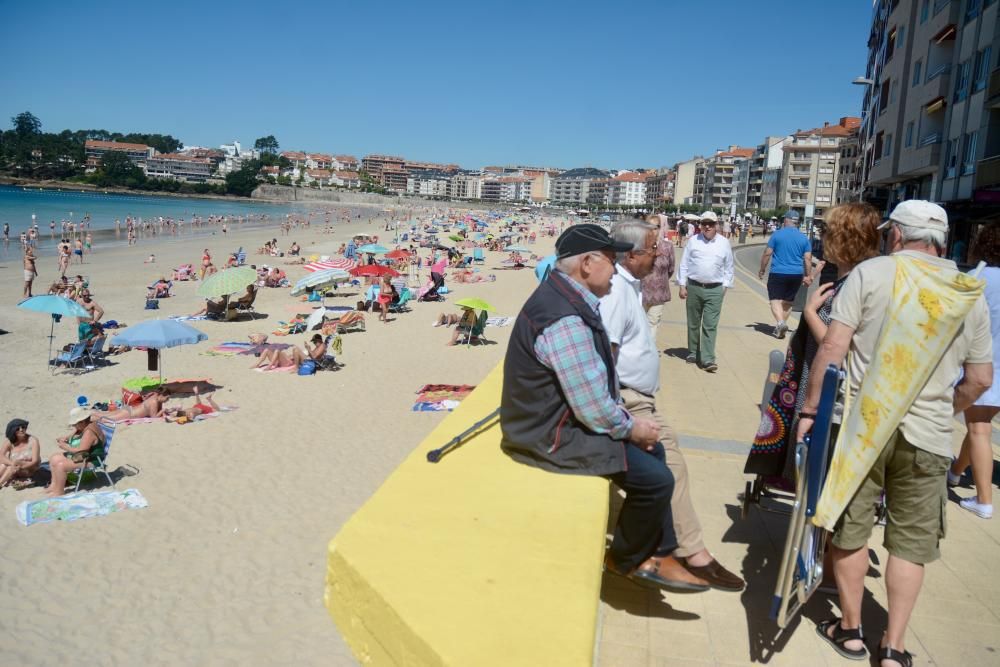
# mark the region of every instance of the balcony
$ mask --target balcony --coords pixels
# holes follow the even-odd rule
[[[991,72],[989,79],[986,96],[987,102],[987,107],[991,109],[996,109],[1000,108],[1000,66]]]
[[[919,89],[918,98],[920,105],[923,106],[936,99],[941,98],[947,98],[951,90],[951,75],[953,68],[951,63],[943,63],[932,72],[930,72],[924,85]]]
[[[910,149],[903,149],[899,158],[899,165],[898,170],[900,175],[911,177],[927,175],[938,170],[941,162],[941,134],[932,134],[925,137],[918,146]]]
[[[995,188],[1000,186],[1000,155],[986,158],[978,162],[975,177],[975,189],[990,188]]]

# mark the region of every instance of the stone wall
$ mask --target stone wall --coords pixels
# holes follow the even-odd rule
[[[410,202],[417,202],[422,203],[431,201],[420,198],[412,197],[407,198],[387,196],[375,193],[366,193],[347,190],[303,188],[265,184],[258,187],[253,191],[251,197],[258,200],[282,202],[334,202],[351,205],[364,204],[385,206]]]

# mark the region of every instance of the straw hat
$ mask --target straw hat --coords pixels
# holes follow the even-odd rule
[[[89,409],[79,406],[72,409],[69,415],[69,419],[68,426],[74,426],[82,421],[88,420],[92,417],[92,413]]]

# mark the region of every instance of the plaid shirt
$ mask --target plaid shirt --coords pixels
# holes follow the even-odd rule
[[[608,392],[608,368],[596,350],[592,331],[579,316],[574,315],[559,319],[542,331],[535,341],[534,352],[540,362],[555,373],[569,405],[580,422],[596,433],[607,434],[615,439],[625,440],[631,431],[633,420],[629,413]],[[568,276],[566,281],[580,294],[587,304],[599,315],[599,299]]]

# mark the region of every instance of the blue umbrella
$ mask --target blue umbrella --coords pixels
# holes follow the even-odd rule
[[[160,349],[189,344],[195,344],[208,338],[206,334],[185,323],[173,320],[165,320],[156,319],[143,322],[127,328],[111,338],[109,342],[113,345],[123,345],[131,347],[143,347],[157,350],[157,358]],[[160,371],[160,378],[162,383],[162,366],[158,364]]]
[[[90,318],[90,313],[74,300],[55,295],[39,295],[23,300],[17,304],[17,307],[36,312],[47,313],[51,315],[48,363],[51,364],[53,338],[54,340],[54,325],[62,316]]]
[[[384,254],[390,251],[383,246],[379,244],[366,244],[357,248],[357,252],[361,253],[380,254]]]

